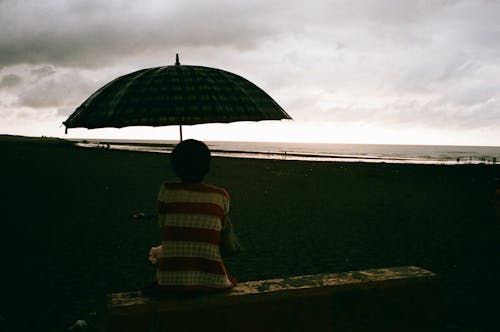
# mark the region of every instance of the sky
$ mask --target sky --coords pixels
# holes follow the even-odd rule
[[[72,138],[179,139],[177,127],[134,127],[118,129],[71,129],[65,134],[62,122],[93,92],[116,77],[144,68],[174,65],[176,52],[180,55],[181,64],[214,67],[243,76],[267,92],[292,116],[293,120],[196,125],[183,128],[185,137],[209,140],[400,144],[475,145],[500,145],[500,0],[378,0],[236,1],[232,0],[196,1],[143,0],[139,1],[97,0],[0,0],[0,134]]]

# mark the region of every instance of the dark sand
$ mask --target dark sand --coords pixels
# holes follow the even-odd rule
[[[278,277],[402,265],[418,265],[441,275],[444,310],[444,331],[491,331],[500,326],[497,314],[500,307],[499,286],[500,220],[494,219],[494,179],[500,177],[500,165],[465,165],[455,166],[279,161],[214,158],[212,171],[206,181],[227,188],[232,196],[232,219],[247,251],[226,261],[229,271],[241,281]],[[0,330],[63,331],[78,319],[86,319],[101,326],[106,293],[136,290],[152,279],[154,269],[147,260],[148,247],[159,242],[155,213],[157,193],[162,180],[175,180],[169,168],[168,155],[98,149],[78,148],[59,140],[0,137],[2,186],[1,233],[2,280],[1,284]],[[136,211],[145,212],[146,218],[134,219],[129,216]]]

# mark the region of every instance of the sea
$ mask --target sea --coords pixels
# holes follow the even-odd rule
[[[383,163],[422,164],[443,164],[450,165],[473,164],[496,164],[500,162],[500,146],[451,146],[429,145],[399,145],[377,144],[345,144],[311,143],[267,142],[207,141],[206,143],[209,147],[213,156],[218,156],[236,158],[248,158],[334,162],[360,162]],[[105,148],[121,150],[140,151],[156,153],[170,153],[178,141],[142,140],[92,139],[73,139],[78,146],[92,148]]]

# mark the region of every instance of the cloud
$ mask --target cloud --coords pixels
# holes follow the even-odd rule
[[[0,4],[0,21],[4,22],[0,40],[0,66],[12,65],[16,63],[47,63],[68,66],[86,66],[101,67],[113,62],[120,58],[169,50],[171,54],[180,47],[225,46],[243,48],[249,47],[271,34],[272,23],[259,20],[259,10],[273,9],[271,5],[250,6],[230,1],[221,2],[217,5],[212,3],[187,1],[175,4],[156,1],[126,2],[115,1],[93,1],[52,1],[50,7],[37,1],[6,1]]]
[[[432,1],[404,2],[391,0],[376,0],[353,3],[345,0],[300,2],[291,4],[284,1],[253,1],[249,2],[221,1],[184,1],[176,3],[148,0],[138,2],[89,0],[85,1],[72,1],[52,0],[50,5],[34,0],[21,1],[11,0],[0,3],[0,19],[4,28],[0,34],[0,67],[19,63],[48,64],[70,66],[103,67],[125,58],[149,54],[173,54],[177,49],[216,47],[244,50],[260,48],[267,41],[280,42],[284,37],[292,35],[299,40],[316,40],[322,48],[348,47],[371,53],[377,49],[385,51],[414,44],[434,42],[437,33],[448,37],[456,32],[459,37],[464,31],[469,34],[468,40],[483,40],[490,28],[495,26],[496,20],[492,13],[499,8],[494,2],[485,2],[492,10],[484,10],[484,5],[464,5],[463,1],[438,2]],[[452,19],[459,18],[460,24],[445,25]],[[493,40],[496,34],[490,34],[489,40]]]
[[[22,81],[21,77],[15,74],[5,74],[0,80],[0,88],[7,88],[7,89],[15,87],[19,85]]]
[[[499,1],[477,0],[410,1],[382,0],[351,1],[347,0],[315,0],[299,2],[279,1],[202,1],[188,0],[176,3],[157,0],[129,1],[101,0],[73,1],[53,0],[49,3],[32,0],[2,0],[0,6],[0,81],[2,106],[29,108],[52,114],[68,115],[92,92],[115,77],[145,67],[173,64],[175,52],[181,53],[181,63],[212,66],[235,72],[262,87],[299,122],[331,121],[401,126],[424,125],[429,127],[478,128],[491,126],[499,117],[500,44]]]
[[[28,109],[39,109],[35,112],[47,112],[49,109],[52,114],[54,109],[63,109],[66,116],[70,109],[74,109],[87,98],[90,93],[95,89],[96,82],[92,79],[92,75],[87,75],[78,69],[56,68],[52,66],[45,65],[43,66],[25,66],[8,69],[11,70],[16,70],[17,74],[5,74],[0,81],[0,87],[5,87],[8,89],[1,92],[3,101],[1,107],[9,109],[9,114],[21,114],[21,109],[26,118],[30,113]]]
[[[35,77],[37,79],[42,79],[45,77],[47,77],[56,74],[56,71],[54,67],[47,65],[43,65],[45,66],[31,68],[29,72],[30,72],[30,75]]]

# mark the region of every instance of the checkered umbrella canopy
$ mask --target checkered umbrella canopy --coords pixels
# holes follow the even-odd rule
[[[292,119],[268,94],[245,78],[223,70],[208,67],[180,65],[178,61],[176,65],[144,69],[119,77],[99,89],[74,111],[63,124],[68,128],[82,127],[89,128],[140,126],[189,125],[205,123],[226,123],[238,121],[250,121]]]

